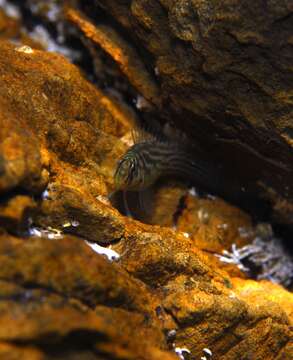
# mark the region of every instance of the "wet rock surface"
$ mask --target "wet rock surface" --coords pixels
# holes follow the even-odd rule
[[[150,73],[144,86],[135,84],[132,80],[142,74],[140,65],[132,67],[129,63],[129,81],[144,98],[151,102],[152,113],[157,119],[174,123],[188,134],[194,143],[198,143],[210,159],[220,163],[226,171],[227,187],[232,188],[235,180],[238,185],[237,193],[246,192],[236,202],[250,209],[255,199],[271,209],[271,220],[280,224],[292,224],[292,134],[292,68],[289,60],[292,56],[292,7],[290,0],[265,4],[261,1],[238,1],[232,3],[228,1],[152,1],[139,0],[131,1],[110,1],[98,0],[95,5],[85,5],[79,2],[83,15],[70,8],[67,12],[67,17],[85,36],[109,54],[116,61],[120,64],[120,51],[131,60],[134,49],[138,49],[138,55]],[[99,27],[107,21],[112,24],[112,32],[116,32],[115,39],[121,36],[121,41],[115,41],[109,36],[106,49],[104,40],[94,35],[102,31]],[[153,87],[159,88],[156,98],[146,85],[152,79]],[[129,50],[123,45],[128,38]]]
[[[218,198],[210,197],[201,198],[183,183],[169,182],[158,191],[154,211],[148,221],[156,225],[149,225],[121,215],[108,199],[113,190],[113,173],[117,159],[128,149],[129,132],[135,122],[135,113],[118,99],[108,95],[85,79],[84,74],[63,56],[1,40],[0,47],[0,359],[146,359],[199,359],[204,356],[214,359],[292,359],[292,294],[281,286],[265,280],[257,281],[250,279],[239,263],[221,261],[222,251],[236,250],[253,243],[256,238],[267,239],[266,228],[255,225],[249,215]],[[172,33],[182,40],[181,51],[175,46],[177,60],[172,73],[164,74],[162,62],[159,70],[163,80],[162,100],[180,81],[181,85],[170,99],[170,107],[185,108],[182,104],[182,89],[190,86],[194,75],[184,67],[179,71],[178,66],[187,53],[182,50],[197,35],[202,40],[197,28],[189,26],[193,19],[183,14],[194,14],[188,7],[197,7],[197,3],[179,2],[173,6],[168,23],[159,10],[171,8],[169,2],[132,2],[131,15],[125,2],[108,2],[101,5],[127,29],[136,29],[139,37],[148,32],[149,51],[154,54],[161,53],[160,61],[165,61],[168,70],[173,58],[162,56],[170,50],[163,26],[171,26]],[[193,95],[197,94],[196,88],[207,88],[206,105],[198,115],[208,122],[215,108],[208,106],[212,98],[216,101],[219,96],[211,90],[217,82],[218,69],[223,69],[222,88],[226,80],[221,55],[218,65],[213,56],[215,49],[210,45],[206,72],[214,71],[215,79],[208,82],[201,77],[192,86]],[[105,51],[115,55],[122,41],[113,30],[92,27],[73,18],[82,13],[73,12],[70,19],[93,39],[104,40]],[[160,107],[154,99],[156,87],[145,87],[149,80],[139,59],[127,65],[127,43],[119,59],[120,69],[127,76],[135,71],[138,61],[141,77],[132,79],[132,85],[148,93],[147,100]],[[214,9],[207,9],[199,14],[199,22],[204,16],[208,40],[214,33],[207,23]],[[94,243],[106,246],[111,260],[98,253],[102,248],[90,247]],[[191,113],[198,113],[199,103],[195,95]],[[237,33],[234,38],[245,43],[249,38]],[[226,97],[221,106],[229,107],[232,95]],[[5,31],[5,38],[15,38],[16,34]],[[108,36],[117,46],[108,49]],[[233,131],[224,130],[238,138],[237,125]],[[2,29],[10,29],[4,16]],[[225,20],[215,17],[214,26]],[[49,10],[38,8],[42,16]],[[245,113],[239,123],[247,121]],[[257,38],[251,35],[249,42]]]

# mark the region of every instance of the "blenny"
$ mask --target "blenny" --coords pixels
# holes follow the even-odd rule
[[[139,136],[134,136],[135,144],[128,149],[128,150],[118,162],[114,177],[115,186],[116,190],[131,191],[141,191],[151,187],[159,179],[163,177],[176,177],[191,182],[205,190],[214,191],[218,186],[216,172],[210,164],[198,157],[195,158],[193,153],[183,140],[180,144],[178,139],[171,139],[164,136],[155,135],[139,130]]]

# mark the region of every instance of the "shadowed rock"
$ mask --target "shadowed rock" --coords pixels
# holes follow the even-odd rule
[[[111,98],[88,82],[77,68],[60,55],[0,42],[0,186],[1,192],[0,215],[0,357],[7,359],[134,359],[176,359],[174,348],[188,348],[191,359],[201,358],[204,348],[211,349],[214,359],[291,359],[290,343],[292,324],[292,294],[282,288],[267,281],[254,281],[234,265],[221,263],[214,255],[235,244],[239,247],[250,243],[257,234],[248,215],[218,199],[201,199],[189,193],[186,186],[170,184],[159,194],[151,220],[159,225],[147,225],[121,215],[109,202],[108,195],[113,189],[112,173],[117,160],[125,151],[128,131],[134,122],[134,115],[126,106]],[[261,19],[255,2],[251,11],[255,11],[255,21],[240,17],[249,10],[240,7],[225,7],[226,2],[210,5],[203,2],[133,1],[129,7],[127,2],[98,1],[128,31],[136,30],[131,39],[139,41],[153,56],[161,86],[160,101],[169,101],[160,112],[173,118],[178,115],[177,124],[190,132],[192,138],[202,137],[194,130],[212,129],[206,147],[215,136],[215,129],[252,146],[250,134],[255,134],[261,120],[258,99],[262,68],[251,66],[253,74],[260,72],[246,88],[247,78],[240,80],[233,67],[245,68],[253,57],[258,61],[262,55],[257,50],[261,45],[265,54],[270,52],[270,31],[274,18]],[[273,94],[268,87],[267,92],[273,103],[264,102],[263,117],[274,108],[276,119],[281,112],[286,115],[283,105],[289,99],[276,88]],[[96,253],[85,243],[85,239],[108,245],[121,256],[113,263]],[[272,152],[273,163],[253,151],[253,160],[261,158],[264,168],[280,160],[287,166],[289,155],[282,139],[279,154]],[[279,12],[281,29],[286,20],[285,2],[271,10]],[[261,28],[265,23],[264,34],[250,33],[253,27]],[[258,131],[260,151],[268,149]],[[276,175],[275,196],[279,196],[279,180]],[[276,84],[277,78],[272,76],[265,84]],[[246,31],[235,32],[231,27],[235,25]],[[246,101],[251,101],[252,110],[246,111]],[[131,63],[133,75],[138,60]],[[174,230],[160,225],[177,226]],[[269,127],[266,122],[262,136]]]

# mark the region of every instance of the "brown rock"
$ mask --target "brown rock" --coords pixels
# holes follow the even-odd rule
[[[249,292],[245,297],[244,293],[239,292],[238,287],[233,285],[229,295],[213,294],[209,293],[205,290],[201,291],[195,284],[190,289],[190,282],[185,281],[185,286],[180,290],[166,296],[164,307],[176,320],[179,324],[179,329],[177,330],[176,345],[187,347],[195,358],[200,357],[203,348],[209,348],[216,359],[247,359],[251,358],[264,359],[275,359],[281,351],[288,356],[290,349],[288,342],[291,337],[288,317],[276,300],[271,297],[271,302],[264,296],[256,301],[253,288],[260,286],[252,282],[246,288]],[[292,303],[292,295],[284,292],[282,296]],[[279,288],[277,292],[280,296],[283,290]]]
[[[117,106],[111,104],[110,99],[106,103],[104,95],[85,80],[77,68],[67,62],[64,57],[53,53],[48,53],[35,50],[31,53],[15,50],[15,46],[5,43],[1,43],[1,55],[0,59],[1,69],[1,95],[6,104],[6,111],[13,110],[18,113],[24,118],[23,122],[30,131],[36,134],[42,143],[47,145],[63,159],[74,164],[80,164],[86,160],[92,160],[100,164],[107,154],[113,150],[113,143],[115,139],[109,134],[116,128],[118,133],[125,132],[125,123],[121,125],[120,118],[111,116],[111,112],[117,113]],[[12,76],[18,74],[17,78]]]
[[[158,287],[164,285],[173,278],[182,274],[187,274],[205,283],[206,287],[213,275],[213,271],[210,267],[212,263],[206,264],[207,257],[195,247],[191,240],[187,238],[181,233],[176,235],[175,231],[171,230],[167,228],[151,227],[140,229],[133,226],[127,226],[125,240],[115,246],[122,255],[121,261],[128,271],[153,287]]]
[[[71,8],[66,8],[66,17],[72,22],[79,27],[86,37],[92,40],[96,44],[100,45],[102,49],[115,59],[121,70],[128,78],[133,86],[149,100],[155,104],[158,104],[159,96],[159,90],[155,82],[147,71],[134,48],[129,45],[115,30],[110,27],[103,25],[99,25],[95,26],[79,12]]]
[[[232,4],[228,1],[196,1],[188,0],[173,1],[137,0],[129,2],[99,0],[85,13],[91,17],[91,13],[102,8],[109,23],[118,23],[113,32],[119,31],[127,41],[140,50],[140,56],[147,65],[150,74],[154,74],[159,88],[159,97],[152,114],[156,118],[175,123],[177,127],[183,129],[189,135],[193,142],[199,144],[213,161],[222,165],[226,173],[222,192],[231,187],[236,181],[236,202],[251,209],[257,199],[263,206],[269,201],[272,208],[272,218],[275,222],[292,225],[292,202],[293,192],[291,184],[293,179],[292,156],[292,75],[292,67],[289,59],[293,57],[291,23],[292,7],[289,0],[271,3],[265,6],[262,1],[248,1],[238,0]],[[79,19],[77,15],[72,20],[86,36],[104,49],[104,41],[90,35],[100,31],[100,23],[93,20],[87,24],[91,27],[91,34],[87,34],[84,15]],[[128,73],[124,72],[140,94],[145,95],[141,91],[142,85],[135,85]],[[121,43],[115,54],[107,52],[117,62],[115,55],[126,48]],[[131,73],[131,64],[126,65]],[[244,189],[244,196],[240,195]]]
[[[187,238],[181,233],[177,233],[168,229],[152,227],[136,228],[132,227],[131,236],[126,236],[125,240],[115,246],[122,254],[121,263],[129,272],[159,291],[163,295],[162,309],[172,316],[176,323],[177,332],[174,342],[177,347],[186,348],[191,351],[191,359],[196,359],[203,355],[203,348],[211,349],[216,359],[244,359],[249,358],[270,359],[285,357],[290,359],[290,324],[292,324],[292,295],[279,286],[266,282],[259,283],[231,277],[224,271],[219,269],[218,264],[214,257],[205,255],[196,247],[192,238]],[[243,276],[239,270],[234,269],[231,273],[235,276]],[[244,216],[241,220],[245,222],[249,220]]]
[[[51,226],[82,237],[89,240],[105,244],[121,239],[124,233],[124,226],[123,221],[118,211],[107,206],[104,202],[108,201],[107,196],[97,194],[105,189],[105,184],[98,180],[93,180],[88,188],[83,184],[78,183],[74,177],[74,171],[78,177],[87,175],[88,171],[80,169],[73,169],[71,174],[67,173],[68,178],[62,177],[61,183],[57,177],[56,182],[51,183],[48,191],[48,195],[41,205],[41,213],[35,217],[35,222],[39,225],[44,228]],[[95,188],[96,196],[90,193],[90,188],[96,184],[98,186]]]
[[[4,200],[0,206],[0,226],[1,226],[11,232],[17,234],[21,234],[27,230],[30,218],[33,214],[37,206],[35,201],[31,197],[20,195],[10,198],[6,203]]]
[[[9,112],[9,106],[6,101],[4,93],[10,93],[1,86],[0,107],[1,105],[0,120],[0,188],[1,193],[17,187],[22,188],[29,189],[33,192],[38,192],[44,185],[41,177],[42,173],[41,158],[38,140],[24,121],[21,115],[17,115],[17,111],[12,106]],[[5,79],[4,70],[1,64],[0,77],[1,84],[11,84],[11,79]]]
[[[225,249],[230,249],[233,243],[239,247],[243,246],[251,241],[255,235],[251,220],[247,214],[237,208],[226,203],[220,199],[202,199],[188,194],[184,203],[185,207],[178,219],[177,229],[186,232],[189,237],[193,239],[195,245],[200,248],[209,252],[221,253]]]
[[[131,114],[91,85],[83,78],[78,70],[60,55],[33,50],[28,53],[10,44],[2,42],[0,59],[1,71],[0,81],[1,85],[0,118],[0,191],[5,192],[15,189],[24,189],[31,193],[40,194],[49,182],[55,190],[56,197],[52,192],[50,201],[46,201],[46,197],[35,221],[42,226],[61,226],[77,216],[80,225],[75,233],[95,241],[108,242],[119,239],[122,235],[122,225],[116,212],[107,208],[98,200],[97,196],[105,197],[111,187],[113,168],[117,159],[127,146],[112,135],[122,136],[128,129],[128,119]],[[112,229],[110,235],[108,229],[105,233],[105,222]]]
[[[143,311],[148,308],[153,301],[152,296],[143,290],[147,287],[142,283],[132,278],[116,264],[112,264],[89,248],[82,240],[73,238],[66,238],[58,240],[47,240],[36,238],[29,238],[25,240],[3,235],[0,242],[0,255],[2,263],[0,278],[7,281],[15,281],[20,285],[31,285],[36,288],[48,288],[55,293],[69,297],[73,297],[91,306],[104,302],[120,307],[125,305],[130,308]],[[153,312],[155,305],[151,305]]]
[[[235,243],[240,246],[250,239],[242,238],[238,227],[253,231],[250,218],[240,211],[218,200],[197,199],[185,194],[185,188],[177,188],[166,195],[154,214],[154,221],[170,226],[180,198],[184,195],[186,208],[179,208],[177,231],[158,226],[150,226],[121,216],[109,203],[107,196],[112,189],[112,173],[116,160],[126,150],[126,144],[118,138],[127,134],[132,114],[86,81],[78,70],[61,56],[0,42],[0,126],[0,189],[5,198],[1,203],[1,224],[4,228],[0,236],[0,357],[32,359],[177,359],[171,351],[176,346],[189,348],[191,360],[201,357],[203,348],[211,348],[214,359],[290,359],[290,326],[292,322],[292,295],[280,287],[269,283],[239,279],[243,274],[235,268],[227,274],[213,254]],[[181,3],[132,1],[131,12],[126,4],[109,1],[103,5],[107,11],[112,12],[126,29],[137,29],[142,47],[149,41],[149,50],[153,55],[162,78],[162,100],[170,95],[170,106],[166,104],[165,115],[175,108],[199,116],[199,125],[211,123],[217,106],[229,106],[232,101],[242,101],[237,92],[233,95],[213,90],[227,83],[226,66],[218,68],[212,55],[225,53],[222,47],[230,49],[231,44],[221,30],[221,22],[230,24],[229,17],[217,18],[213,14],[222,14],[223,3],[204,8],[204,3]],[[41,235],[56,228],[101,243],[118,242],[111,247],[121,254],[119,263],[112,263],[96,253],[80,238],[65,236],[58,240],[39,237],[17,238],[5,233],[21,226],[33,207],[33,225],[43,227],[36,234]],[[106,45],[115,45],[109,53],[118,52],[122,39],[110,29],[111,39],[105,38],[105,31],[99,33]],[[127,47],[120,64],[126,75],[130,68],[134,87],[141,78],[133,78],[137,70],[134,60],[127,69]],[[190,42],[201,55],[208,49],[207,62],[195,61],[194,51],[187,51]],[[257,47],[264,39],[251,33],[250,37],[234,34],[240,43],[252,38]],[[198,75],[202,69],[215,77],[214,82]],[[243,122],[254,119],[244,111],[237,118]],[[202,29],[196,25],[202,21],[207,43],[202,42]],[[228,41],[214,47],[214,37]],[[196,9],[197,17],[189,19],[190,9]],[[236,136],[241,125],[233,127],[232,136]],[[91,38],[96,36],[95,28],[91,28]],[[276,157],[287,159],[285,152]],[[191,125],[194,140],[198,136]],[[228,231],[219,227],[228,223]],[[226,119],[236,119],[232,112]],[[202,95],[202,89],[206,89],[206,100]],[[171,44],[173,37],[181,40]],[[142,72],[141,77],[153,78]],[[209,18],[217,31],[210,27]],[[231,8],[234,12],[246,10]],[[220,61],[229,60],[229,54]],[[216,128],[222,128],[220,119]]]
[[[25,360],[42,360],[46,358],[46,356],[39,350],[34,346],[19,346],[17,345],[4,342],[0,342],[0,355],[3,359],[12,360],[22,359]]]
[[[10,17],[0,8],[0,33],[1,39],[10,39],[15,37],[19,34],[20,28],[20,24],[18,20]]]
[[[41,289],[37,290],[18,287],[2,282],[0,307],[1,311],[0,321],[1,325],[0,336],[0,355],[5,356],[9,359],[15,354],[34,359],[51,359],[55,358],[72,359],[95,359],[120,358],[125,355],[130,359],[176,359],[176,357],[158,349],[163,339],[159,330],[148,325],[143,315],[126,311],[99,306],[94,310],[88,308],[77,301],[55,294],[50,290]],[[133,328],[139,328],[138,332],[133,332]]]

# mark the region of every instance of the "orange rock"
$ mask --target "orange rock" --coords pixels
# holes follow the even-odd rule
[[[207,251],[212,252],[220,253],[225,249],[230,249],[233,243],[240,247],[250,242],[254,236],[254,232],[251,220],[249,216],[239,209],[229,204],[218,198],[212,199],[200,199],[189,194],[185,201],[185,207],[178,221],[177,229],[188,233],[191,239],[193,239],[195,246]]]
[[[103,359],[110,357],[116,359],[125,356],[129,359],[177,359],[174,355],[160,349],[164,343],[164,337],[161,331],[146,322],[145,317],[141,314],[115,308],[110,308],[100,305],[93,310],[76,300],[68,298],[61,294],[55,293],[53,289],[38,289],[37,284],[23,287],[18,287],[2,282],[1,286],[0,317],[0,356],[4,356],[8,359],[12,358],[12,354],[25,358],[38,359],[53,358],[53,354],[63,354],[62,358],[70,359],[72,355],[87,359],[100,359],[99,353],[103,354]],[[133,328],[138,329],[134,334]]]
[[[187,347],[191,352],[190,358],[200,358],[203,348],[211,349],[215,359],[289,359],[289,347],[291,316],[291,295],[280,287],[267,283],[260,283],[239,279],[240,271],[226,273],[213,254],[235,243],[240,246],[251,238],[241,237],[241,227],[249,234],[252,229],[250,218],[239,210],[219,200],[204,200],[187,196],[184,207],[178,215],[177,231],[166,227],[146,225],[123,216],[109,203],[107,196],[112,189],[112,173],[116,161],[126,148],[126,144],[119,138],[129,133],[129,112],[106,96],[83,78],[79,70],[61,56],[31,49],[19,48],[5,42],[0,42],[0,190],[7,197],[1,204],[1,224],[4,229],[0,236],[0,356],[12,357],[13,352],[23,359],[51,359],[55,354],[64,354],[64,358],[107,359],[177,359],[172,351],[174,346]],[[17,238],[4,233],[22,224],[26,209],[35,206],[34,225],[50,231],[50,226],[59,230],[59,240],[42,237]],[[165,192],[166,202],[159,204],[153,220],[159,224],[171,225],[178,202],[186,188]],[[112,263],[96,253],[85,243],[84,239],[106,244],[118,242],[111,247],[121,255],[118,263]],[[76,234],[79,238],[61,235],[61,231]],[[137,13],[142,9],[134,3],[133,11]],[[26,194],[14,196],[20,191]],[[173,336],[168,338],[171,329]]]
[[[33,216],[34,211],[37,207],[36,203],[31,197],[22,195],[17,195],[6,202],[2,202],[0,206],[0,226],[9,230],[9,231],[18,235],[27,231],[28,226],[30,217]]]

